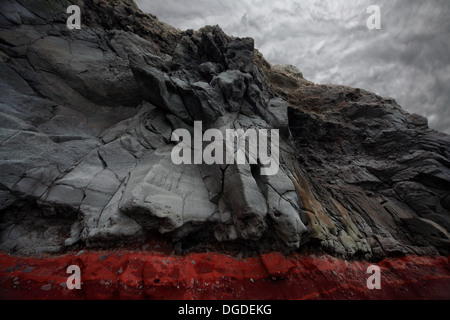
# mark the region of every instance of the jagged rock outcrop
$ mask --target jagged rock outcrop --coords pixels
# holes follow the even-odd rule
[[[316,85],[304,79],[300,71],[291,66],[271,66],[254,48],[253,40],[228,37],[218,26],[182,32],[160,22],[153,16],[143,14],[132,1],[79,0],[74,2],[82,8],[83,25],[81,30],[67,30],[66,1],[6,0],[0,4],[1,99],[0,104],[0,250],[17,253],[56,252],[75,246],[102,247],[143,240],[153,231],[164,234],[184,250],[199,248],[220,248],[221,244],[255,251],[319,249],[344,257],[378,258],[399,254],[448,254],[450,240],[450,137],[429,129],[425,118],[405,113],[393,99],[383,98],[363,90],[331,85]],[[263,161],[250,165],[175,165],[171,159],[173,131],[183,128],[195,136],[194,121],[203,121],[203,132],[209,129],[278,129],[280,133],[280,169],[275,176],[262,175]]]

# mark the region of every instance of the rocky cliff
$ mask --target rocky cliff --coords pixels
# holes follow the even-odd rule
[[[179,252],[210,250],[242,252],[246,254],[275,251],[326,252],[341,258],[361,258],[371,260],[400,255],[448,255],[450,246],[450,136],[429,129],[425,118],[407,113],[391,98],[384,98],[364,90],[335,85],[317,85],[305,79],[299,70],[291,66],[273,66],[256,50],[252,39],[228,37],[218,26],[208,26],[196,31],[181,31],[160,22],[156,17],[142,13],[132,1],[78,0],[72,3],[80,6],[82,13],[82,29],[68,31],[66,24],[68,2],[61,0],[5,0],[0,3],[1,98],[0,103],[0,251],[27,255],[45,252],[62,252],[75,248],[102,248],[143,241],[161,236]],[[180,127],[194,133],[194,121],[203,121],[203,131],[210,129],[278,129],[280,133],[280,170],[273,176],[261,174],[263,163],[243,165],[175,165],[171,159],[172,133]]]

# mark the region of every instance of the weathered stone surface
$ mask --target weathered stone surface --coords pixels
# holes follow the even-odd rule
[[[142,14],[132,1],[77,0],[83,11],[82,30],[67,30],[64,1],[8,0],[0,3],[0,91],[0,250],[24,254],[62,251],[73,246],[102,247],[144,240],[151,232],[159,232],[185,250],[231,245],[255,251],[311,249],[322,250],[347,258],[378,259],[388,255],[449,253],[450,219],[450,137],[429,129],[425,118],[405,113],[393,99],[381,97],[363,90],[333,85],[316,85],[304,79],[300,71],[292,66],[271,66],[254,48],[254,40],[228,37],[217,25],[183,32],[159,22],[154,16]],[[280,130],[280,170],[276,176],[261,176],[262,164],[240,165],[175,165],[171,159],[173,130],[184,128],[194,135],[194,121],[202,121],[204,129],[276,129]]]
[[[445,254],[449,249],[446,233],[435,231],[441,228],[448,231],[449,210],[442,205],[448,195],[450,177],[449,176],[450,136],[430,130],[418,116],[406,114],[392,99],[380,97],[362,90],[339,86],[304,84],[300,81],[296,89],[273,86],[274,91],[285,90],[289,99],[300,96],[295,108],[289,110],[290,129],[300,150],[299,157],[300,163],[308,175],[312,184],[320,192],[315,199],[329,208],[326,216],[331,218],[337,229],[343,228],[334,221],[339,220],[343,208],[347,211],[361,236],[367,239],[370,247],[356,250],[356,254],[369,254],[374,257],[415,252],[422,254],[440,252]],[[339,247],[336,241],[345,244],[342,237],[332,240],[325,228],[320,228],[313,237],[319,238],[326,249],[335,252]],[[330,200],[340,202],[339,211],[334,211]],[[318,223],[326,226],[330,222],[319,218]],[[355,247],[350,242],[346,247]],[[348,232],[346,227],[341,232]]]

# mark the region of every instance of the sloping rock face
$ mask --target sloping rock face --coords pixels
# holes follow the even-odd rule
[[[448,254],[450,239],[450,136],[429,130],[425,118],[405,113],[394,101],[362,90],[339,86],[313,85],[293,66],[271,66],[254,48],[253,39],[228,37],[218,26],[182,32],[160,22],[153,16],[143,14],[132,1],[75,0],[82,10],[82,30],[67,30],[66,1],[8,0],[0,3],[1,96],[0,101],[0,250],[18,254],[64,251],[74,246],[103,247],[145,240],[153,231],[163,234],[182,251],[229,247],[252,252],[306,250],[324,250],[338,256],[372,259],[401,254]],[[199,121],[203,122],[200,135],[209,129],[228,130],[279,130],[279,169],[277,175],[264,175],[265,161],[259,153],[252,164],[176,164],[172,161],[173,133],[180,128],[196,136]]]
[[[364,90],[332,85],[313,85],[291,70],[285,69],[276,73],[271,90],[291,103],[289,114],[290,128],[295,140],[298,152],[299,165],[306,171],[309,186],[304,189],[301,199],[310,206],[306,211],[313,223],[311,239],[318,239],[321,247],[332,252],[359,254],[369,252],[372,257],[403,255],[408,253],[425,254],[439,253],[448,254],[449,244],[449,210],[448,201],[450,186],[450,136],[429,129],[426,119],[418,115],[406,113],[393,99],[380,97]],[[297,78],[297,85],[287,84],[280,77]],[[307,192],[310,188],[315,193],[312,198]],[[318,202],[306,200],[316,198]]]

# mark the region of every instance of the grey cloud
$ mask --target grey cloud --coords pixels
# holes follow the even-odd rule
[[[317,83],[337,83],[367,89],[380,95],[394,97],[406,111],[427,116],[433,128],[450,133],[450,54],[450,0],[395,0],[312,0],[290,1],[254,0],[227,1],[213,0],[136,0],[141,9],[156,15],[163,21],[182,29],[197,29],[208,24],[219,24],[228,34],[253,37],[257,46],[270,62],[297,65],[307,78]],[[370,31],[366,28],[367,7],[373,4],[380,5],[382,13],[382,29]]]

